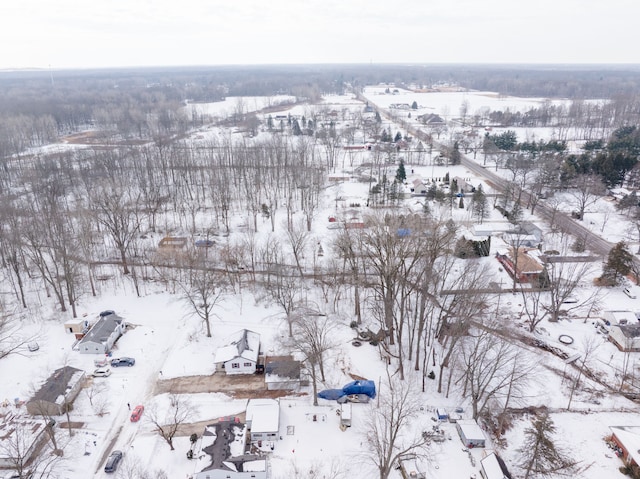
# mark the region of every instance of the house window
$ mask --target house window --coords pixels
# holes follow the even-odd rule
[[[232,363],[232,368],[238,368],[240,367],[239,363]]]
[[[243,366],[246,367],[251,367],[252,365],[253,364],[249,362],[245,362]]]

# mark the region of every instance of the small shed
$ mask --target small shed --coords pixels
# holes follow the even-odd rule
[[[126,328],[126,324],[123,318],[112,312],[108,314],[101,314],[98,320],[84,336],[78,344],[79,352],[85,354],[108,354],[111,350],[116,342],[124,333]]]
[[[249,431],[251,441],[258,441],[263,440],[274,441],[278,439],[279,435],[279,426],[280,406],[278,401],[274,399],[250,399],[247,406],[246,415],[246,424]]]
[[[89,330],[91,326],[90,322],[85,318],[75,318],[64,323],[64,328],[67,333],[71,333],[75,335],[76,339],[81,339]]]
[[[351,427],[352,423],[352,403],[345,403],[340,405],[340,425],[344,427]]]
[[[437,419],[442,421],[446,421],[449,419],[449,415],[446,410],[442,408],[438,408],[437,410],[436,408]]]
[[[491,452],[480,460],[481,466],[480,472],[483,479],[512,479],[510,474],[501,458],[494,452]]]
[[[477,447],[485,447],[486,443],[486,438],[483,432],[475,420],[460,420],[455,424],[460,437],[465,446],[470,448]]]
[[[85,372],[79,369],[69,366],[65,366],[56,370],[26,404],[27,412],[32,415],[52,416],[64,414],[68,408],[70,408],[82,387],[85,376]]]
[[[214,360],[216,371],[223,370],[229,375],[240,374],[252,374],[256,372],[256,367],[258,360],[260,344],[260,334],[246,329],[243,329],[228,337],[224,345],[216,351]]]

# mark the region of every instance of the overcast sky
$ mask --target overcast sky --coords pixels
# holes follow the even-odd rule
[[[303,63],[468,63],[640,63],[640,1],[636,0],[366,0],[2,0],[0,7],[0,68],[49,67],[54,68],[132,66]]]

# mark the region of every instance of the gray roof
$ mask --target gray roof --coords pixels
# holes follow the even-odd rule
[[[84,377],[85,373],[81,370],[70,366],[66,366],[57,369],[34,395],[30,400],[40,400],[54,403],[58,403],[58,398],[66,396],[68,390],[72,389],[75,384]]]
[[[632,324],[627,324],[613,325],[619,327],[624,336],[628,338],[635,338],[640,337],[640,324],[636,323]]]
[[[215,441],[202,449],[207,454],[208,458],[204,458],[209,464],[199,472],[218,470],[229,471],[234,471],[228,465],[232,463],[236,471],[240,472],[244,471],[244,464],[252,461],[265,459],[261,456],[246,453],[238,456],[232,456],[230,449],[229,444],[237,439],[238,436],[243,434],[245,425],[232,419],[206,426],[203,436],[208,436],[215,435]]]
[[[296,379],[300,379],[300,361],[284,358],[280,358],[272,360],[267,359],[265,367],[265,374],[270,375],[274,375],[285,378]]]
[[[100,318],[96,323],[82,339],[80,343],[89,342],[103,343],[122,322],[123,318],[114,313]]]

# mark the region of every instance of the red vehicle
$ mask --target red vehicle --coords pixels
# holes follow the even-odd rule
[[[134,408],[134,409],[131,414],[130,419],[131,422],[135,422],[139,421],[139,420],[142,415],[144,411],[144,406],[140,405],[139,405]]]

